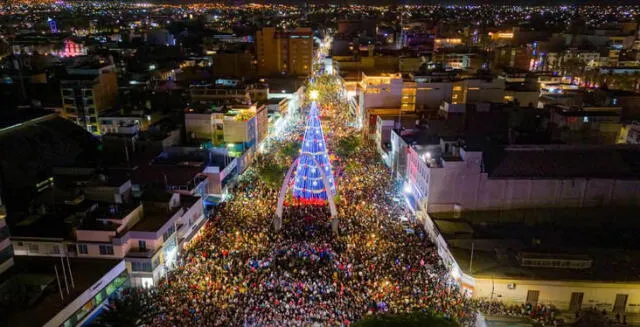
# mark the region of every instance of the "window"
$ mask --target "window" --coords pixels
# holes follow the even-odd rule
[[[133,262],[132,261],[131,266],[132,271],[145,272],[153,272],[151,263],[145,262]]]
[[[171,226],[163,235],[163,241],[165,241],[175,233],[175,226]]]
[[[28,247],[29,252],[38,253],[39,251],[39,245],[37,244],[29,244]]]
[[[67,245],[67,250],[68,254],[70,252],[75,253],[77,250],[76,245],[70,244],[72,245]]]
[[[86,244],[78,244],[78,252],[81,254],[88,254],[88,249]]]
[[[108,245],[100,245],[99,247],[99,251],[101,255],[112,255],[114,254],[113,247],[114,246]]]
[[[146,241],[142,240],[139,240],[139,249],[142,251],[146,251]]]
[[[67,105],[73,105],[75,103],[73,99],[64,99],[64,104]]]

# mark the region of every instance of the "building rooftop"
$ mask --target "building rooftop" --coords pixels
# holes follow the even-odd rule
[[[169,209],[168,206],[162,205],[146,202],[144,205],[144,217],[129,229],[130,231],[151,232],[156,232],[170,220],[177,211],[182,210],[180,207]]]
[[[252,106],[251,104],[243,103],[243,101],[237,98],[225,98],[223,99],[219,99],[198,101],[190,104],[185,110],[185,114],[216,114],[214,113],[226,114],[234,110],[249,110]]]
[[[35,295],[36,299],[29,299],[32,304],[25,304],[17,306],[13,305],[11,311],[5,311],[7,316],[0,318],[0,322],[6,321],[8,326],[37,327],[42,326],[78,297],[118,264],[121,260],[97,259],[88,259],[68,258],[73,273],[75,288],[69,287],[70,292],[68,296],[64,290],[65,299],[61,300],[57,288],[54,265],[58,265],[60,270],[60,259],[56,257],[44,257],[22,256],[14,258],[15,265],[1,277],[6,281],[0,292],[10,292],[20,285],[30,288],[36,288],[42,285],[47,286],[42,292]],[[3,294],[2,298],[10,297],[16,294]]]
[[[640,179],[640,148],[632,146],[587,146],[565,145],[548,145],[546,146],[513,146],[501,149],[493,149],[483,152],[483,163],[484,171],[492,178],[500,179],[505,178],[549,179],[566,178],[603,178],[626,179]]]
[[[462,270],[476,277],[514,278],[525,279],[610,281],[637,281],[640,277],[640,243],[634,235],[640,224],[634,217],[638,207],[616,207],[614,208],[560,208],[470,212],[462,212],[461,216],[454,218],[454,213],[430,213],[431,218],[445,239],[451,252]],[[555,261],[560,266],[550,266],[523,264],[523,258],[535,260]],[[561,261],[582,261],[586,265],[581,268],[571,267]],[[472,242],[474,250],[471,271],[469,270]]]
[[[572,110],[559,110],[554,113],[567,117],[619,117],[621,113],[611,110],[576,110],[570,109]]]
[[[125,203],[121,204],[103,203],[99,203],[98,207],[91,213],[91,216],[97,219],[105,219],[120,220],[128,215],[140,205],[138,204],[133,204]]]

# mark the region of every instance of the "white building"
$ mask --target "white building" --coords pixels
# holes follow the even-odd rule
[[[112,204],[96,208],[90,214],[91,218],[75,229],[75,240],[65,240],[61,238],[23,237],[12,238],[16,256],[29,256],[70,257],[100,259],[124,259],[129,272],[131,286],[147,287],[154,285],[176,264],[177,255],[184,245],[193,239],[204,222],[202,198],[182,195],[175,193],[167,193],[161,200],[145,201],[145,204],[125,205]]]
[[[582,147],[554,145],[550,146],[532,146],[510,147],[501,151],[483,152],[454,147],[449,151],[441,150],[444,155],[437,157],[435,153],[425,152],[414,146],[409,146],[406,166],[407,186],[419,207],[427,212],[435,212],[489,210],[501,210],[537,207],[584,207],[610,205],[636,205],[640,203],[640,175],[635,168],[640,156],[640,150],[624,146],[586,146]]]

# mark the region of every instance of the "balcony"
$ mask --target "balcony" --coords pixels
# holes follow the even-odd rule
[[[155,254],[155,250],[150,249],[131,248],[129,251],[126,255],[127,257],[136,258],[151,258]]]

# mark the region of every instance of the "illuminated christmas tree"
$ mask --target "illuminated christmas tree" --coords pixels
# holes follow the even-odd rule
[[[295,175],[293,191],[293,197],[299,200],[318,201],[324,201],[335,194],[335,186],[334,179],[321,124],[318,114],[318,109],[315,100],[311,105],[309,113],[306,122],[305,131],[301,149],[301,153]],[[321,171],[324,171],[328,185],[326,188]]]

